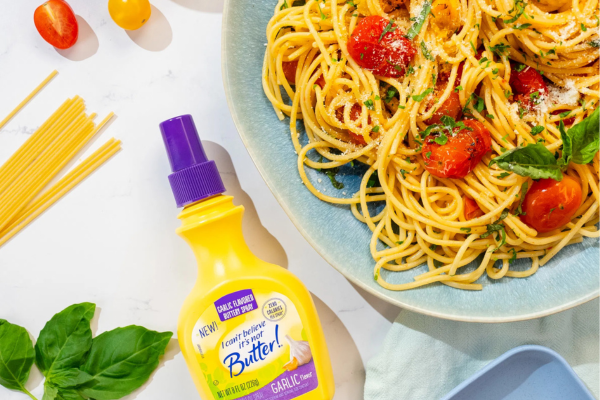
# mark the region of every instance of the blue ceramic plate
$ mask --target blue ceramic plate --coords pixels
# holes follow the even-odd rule
[[[593,396],[566,361],[554,351],[546,347],[528,345],[515,348],[506,353],[488,365],[476,374],[461,384],[441,400],[565,400],[595,400]]]
[[[381,288],[373,279],[373,261],[367,247],[372,234],[366,226],[355,219],[347,207],[328,204],[317,199],[302,184],[297,171],[297,158],[289,135],[289,120],[279,121],[262,89],[261,75],[266,39],[266,26],[274,10],[276,0],[228,0],[225,4],[223,19],[222,62],[224,84],[231,114],[243,141],[263,177],[277,199],[295,225],[312,246],[333,266],[355,284],[391,303],[421,313],[454,320],[485,322],[503,322],[530,319],[558,312],[598,297],[599,289],[599,248],[597,240],[587,239],[581,244],[569,246],[533,276],[526,279],[505,278],[497,281],[481,278],[484,291],[476,292],[458,290],[439,284],[404,292],[394,292]],[[349,196],[356,191],[363,168],[346,166],[340,170],[340,181],[345,185],[344,189],[335,190],[326,176],[312,170],[308,172],[316,187],[330,195]],[[407,272],[384,274],[387,280],[395,283],[412,281],[414,276],[426,270],[424,266]],[[510,267],[517,269],[527,266],[517,264]]]

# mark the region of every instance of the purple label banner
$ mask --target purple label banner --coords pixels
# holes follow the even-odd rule
[[[256,300],[251,289],[246,289],[229,294],[221,298],[214,303],[220,319],[223,322],[230,319],[254,310],[258,308]]]
[[[292,371],[287,371],[282,374],[273,381],[260,389],[248,395],[239,398],[236,400],[291,400],[311,391],[318,387],[318,380],[313,359],[308,363],[303,365]]]

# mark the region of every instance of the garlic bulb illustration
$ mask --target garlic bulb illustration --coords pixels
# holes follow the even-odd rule
[[[296,341],[292,339],[289,335],[286,335],[285,338],[290,345],[290,361],[282,367],[288,371],[292,371],[296,369],[300,366],[306,364],[311,361],[312,357],[312,353],[309,345],[307,341]]]

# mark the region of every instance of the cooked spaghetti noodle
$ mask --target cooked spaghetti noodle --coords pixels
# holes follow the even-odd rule
[[[542,0],[527,3],[522,0],[437,0],[433,1],[387,0],[279,0],[268,26],[263,72],[263,89],[281,121],[288,116],[293,146],[298,156],[298,172],[307,189],[324,202],[349,205],[353,214],[373,231],[369,249],[375,262],[374,279],[389,290],[404,290],[439,282],[458,289],[481,290],[483,285],[475,282],[485,274],[492,279],[531,276],[566,245],[582,242],[584,237],[599,238],[599,157],[597,152],[590,164],[569,164],[564,173],[581,184],[582,202],[568,224],[543,234],[524,223],[515,212],[533,179],[504,171],[489,161],[508,150],[538,142],[558,156],[563,151],[559,121],[575,126],[599,107],[599,0],[572,1]],[[484,125],[491,135],[491,149],[463,179],[435,177],[428,171],[422,150],[423,135],[439,108],[456,92],[464,113]],[[359,66],[364,55],[353,58],[348,49],[352,33],[366,16],[378,15],[390,22],[379,38],[394,30],[410,33],[417,54],[399,77],[386,77]],[[368,165],[357,193],[350,197],[327,195],[316,189],[307,176],[306,168],[330,170],[354,161]],[[531,94],[532,107],[524,107],[510,86],[514,66],[537,69],[548,81],[548,91]],[[430,271],[415,277],[414,282],[393,284],[386,281],[379,270],[406,271],[426,263]],[[482,215],[471,219],[464,218],[467,198],[476,201]],[[515,259],[528,259],[532,263],[526,271],[511,270],[510,265]],[[376,216],[370,214],[368,204],[376,201],[386,204]],[[309,143],[302,144],[296,121],[302,120]],[[461,268],[477,259],[478,268],[461,273]],[[367,184],[375,173],[381,186]],[[436,86],[442,76],[447,84]]]

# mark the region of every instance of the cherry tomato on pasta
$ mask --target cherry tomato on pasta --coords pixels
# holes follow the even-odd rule
[[[429,125],[441,123],[441,117],[446,115],[451,117],[455,120],[457,120],[461,117],[462,113],[462,107],[460,103],[460,98],[458,93],[452,90],[448,98],[440,105],[432,105],[438,109],[433,113],[431,118],[424,122]],[[442,94],[446,87],[447,86],[442,84],[437,86],[435,93],[435,98],[438,99]]]
[[[120,27],[127,30],[135,30],[140,28],[147,22],[151,15],[151,6],[148,0],[109,0],[108,4],[109,14],[116,24]]]
[[[364,18],[358,23],[349,40],[347,46],[349,54],[359,66],[371,71],[376,75],[396,78],[404,76],[406,68],[416,54],[416,50],[409,39],[405,38],[397,25],[380,16],[369,16]]]
[[[285,76],[289,84],[295,84],[296,71],[297,71],[298,64],[298,60],[294,60],[294,61],[287,62],[283,62],[282,64],[282,68]]]
[[[512,67],[510,81],[510,85],[515,95],[514,99],[530,109],[539,102],[540,97],[548,95],[548,88],[542,76],[536,69],[526,66],[519,72],[519,68]]]
[[[66,49],[71,47],[77,42],[79,30],[75,14],[67,2],[60,0],[49,0],[37,8],[34,13],[34,23],[38,31],[44,40],[53,46],[60,49]]]
[[[580,183],[576,180],[566,175],[565,174],[560,182],[552,179],[541,179],[532,184],[525,197],[522,206],[522,210],[525,214],[520,217],[522,221],[540,233],[548,232],[559,228],[569,223],[580,206],[582,201],[582,189]]]
[[[466,220],[469,220],[477,218],[485,214],[482,210],[481,210],[476,201],[470,198],[466,197],[464,197],[464,215]]]
[[[447,137],[447,143],[441,145],[435,142],[435,137],[429,136],[426,140],[423,146],[422,153],[426,169],[431,175],[442,178],[448,178],[457,179],[464,178],[468,173],[472,171],[482,158],[491,148],[491,137],[490,133],[481,122],[474,120],[463,120],[466,129],[455,128],[453,135]]]

